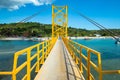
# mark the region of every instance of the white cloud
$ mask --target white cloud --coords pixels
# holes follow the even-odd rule
[[[26,5],[27,4],[34,4],[35,6],[46,5],[50,4],[55,0],[0,0],[0,8],[7,8],[9,10],[15,10],[20,8],[21,7]]]

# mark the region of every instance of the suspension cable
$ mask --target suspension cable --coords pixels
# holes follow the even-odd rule
[[[18,22],[17,22],[15,26],[17,26],[21,23],[27,22],[28,21],[35,17],[41,13],[47,10],[45,9],[43,9],[39,11],[25,18]]]
[[[105,31],[111,34],[109,35],[112,37],[117,41],[119,41],[119,39],[114,36],[118,36],[118,34],[109,30],[100,24],[91,19],[87,17],[81,13],[77,11],[72,8],[71,7],[72,10],[81,16],[94,25],[100,29]]]
[[[33,18],[42,12],[44,11],[40,11],[36,13],[30,16],[29,16],[22,20],[17,23],[25,22]]]
[[[78,14],[84,18],[97,27],[102,30],[108,33],[110,33],[110,36],[114,38],[115,40],[120,42],[119,38],[114,37],[119,35],[118,34],[114,32],[111,31],[100,24],[89,18],[81,13],[82,12],[77,11],[74,9],[70,7],[71,9]],[[71,6],[71,4],[70,0],[68,0],[70,6]]]

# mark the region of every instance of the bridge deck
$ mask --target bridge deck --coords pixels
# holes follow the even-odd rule
[[[78,69],[77,65],[76,65],[71,57],[68,52],[64,44],[61,39],[58,39],[56,43],[50,53],[44,64],[41,68],[36,77],[35,76],[35,80],[84,80],[84,79],[81,73]]]

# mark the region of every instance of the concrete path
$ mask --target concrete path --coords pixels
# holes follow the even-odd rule
[[[36,76],[34,80],[84,80],[84,79],[77,66],[72,59],[67,50],[62,40],[60,39],[58,39],[56,43],[50,53],[48,57],[45,62]]]

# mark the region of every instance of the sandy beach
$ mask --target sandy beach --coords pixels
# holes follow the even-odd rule
[[[97,37],[91,37],[85,36],[87,37],[69,37],[69,39],[86,39],[84,38],[93,39],[102,39],[111,38],[113,38],[109,36]]]
[[[41,38],[35,37],[29,38],[17,37],[9,37],[5,38],[0,38],[0,40],[42,40],[42,41],[50,39],[50,37],[39,37]],[[87,38],[92,39],[100,39],[113,38],[109,36],[105,36],[107,37],[69,37],[69,39],[83,39]]]
[[[29,40],[38,41],[42,41],[47,40],[52,38],[50,37],[34,37],[30,38],[22,37],[9,37],[5,38],[0,38],[0,40]],[[67,37],[70,39],[86,39],[84,38],[93,39],[102,39],[113,38],[111,36],[107,36],[99,37],[91,37],[85,36],[87,37]],[[116,36],[116,38],[117,38],[117,37]]]

